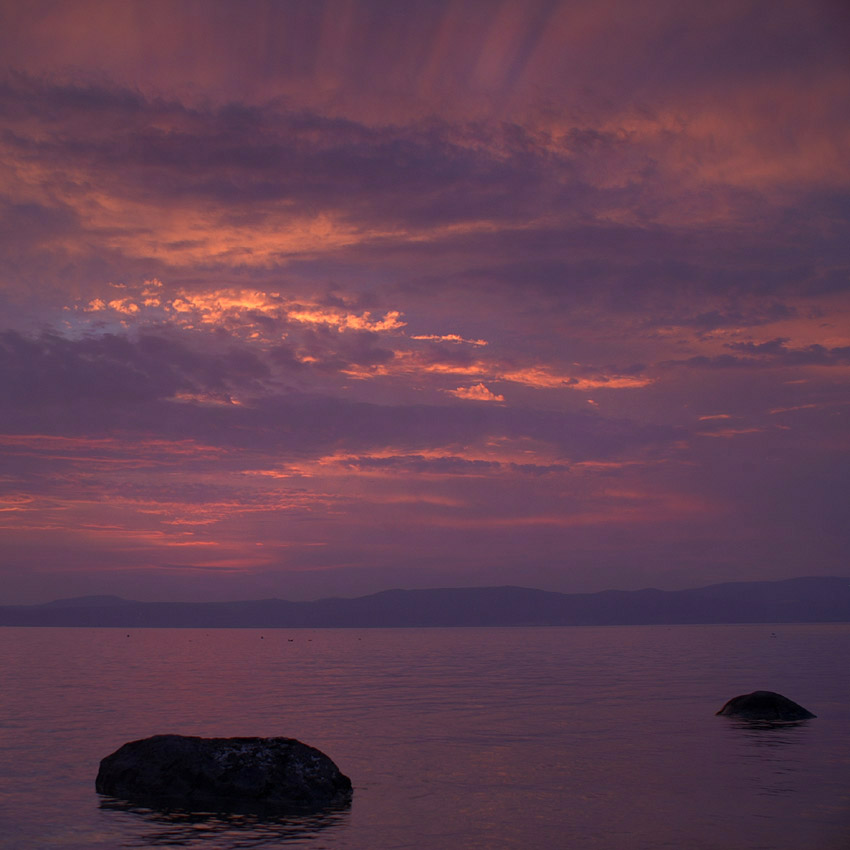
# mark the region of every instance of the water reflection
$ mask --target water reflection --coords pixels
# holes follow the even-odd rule
[[[138,819],[141,830],[133,829],[134,835],[128,838],[124,846],[148,847],[183,846],[202,843],[206,848],[225,847],[229,850],[245,850],[316,838],[320,832],[339,828],[347,819],[350,808],[350,803],[309,813],[283,816],[265,815],[253,813],[197,812],[176,809],[152,809],[117,799],[103,796],[100,803],[101,810],[124,813]]]
[[[778,722],[737,718],[729,722],[729,732],[736,740],[736,760],[750,775],[759,794],[769,796],[788,796],[800,790],[796,777],[801,768],[801,758],[804,762],[807,749],[803,746],[808,738],[807,732],[808,720]]]
[[[741,734],[755,746],[766,747],[775,747],[797,745],[803,740],[801,731],[807,727],[810,720],[784,721],[753,720],[749,719],[738,718],[730,720],[729,726],[734,730],[733,734]]]

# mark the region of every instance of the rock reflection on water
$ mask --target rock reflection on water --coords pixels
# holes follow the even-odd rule
[[[730,720],[730,726],[736,730],[741,730],[746,738],[756,746],[778,747],[779,746],[798,745],[801,741],[799,730],[806,728],[810,722],[808,719],[793,721],[775,721],[738,718]]]
[[[184,846],[201,843],[208,848],[225,847],[229,850],[244,850],[315,838],[321,832],[339,828],[346,821],[350,807],[349,803],[315,812],[277,816],[252,813],[196,812],[177,809],[152,809],[114,798],[101,796],[100,809],[129,815],[137,819],[139,830],[131,829],[136,835],[127,835],[123,846],[151,847]]]
[[[771,721],[744,719],[730,720],[730,733],[739,740],[738,755],[742,764],[748,763],[759,794],[771,796],[782,796],[794,794],[800,789],[795,777],[800,768],[795,750],[806,742],[809,720],[789,721]]]

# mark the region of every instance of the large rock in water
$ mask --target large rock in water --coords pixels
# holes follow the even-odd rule
[[[796,703],[780,694],[769,691],[757,691],[730,699],[715,715],[739,717],[743,719],[773,722],[795,721],[817,717],[813,713]]]
[[[174,735],[159,735],[126,744],[102,760],[96,780],[96,790],[100,793],[147,805],[172,806],[196,811],[275,812],[314,810],[351,801],[352,787],[350,779],[341,773],[332,760],[320,751],[291,738],[205,738]]]

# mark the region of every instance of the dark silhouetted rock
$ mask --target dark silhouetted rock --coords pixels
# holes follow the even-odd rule
[[[716,714],[719,715],[737,717],[742,719],[775,722],[797,721],[817,717],[813,713],[780,694],[769,691],[757,691],[730,699]]]
[[[102,760],[96,781],[96,790],[100,793],[147,805],[172,806],[196,811],[275,812],[313,810],[350,802],[352,791],[350,779],[341,773],[332,760],[320,751],[291,738],[205,738],[174,735],[159,735],[126,744]]]

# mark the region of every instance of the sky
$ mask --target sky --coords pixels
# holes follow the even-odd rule
[[[87,594],[184,601],[355,596],[392,588],[516,585],[575,592],[848,574],[848,385],[850,354],[850,9],[830,0],[309,0],[33,0],[0,2],[0,604],[31,603]]]

